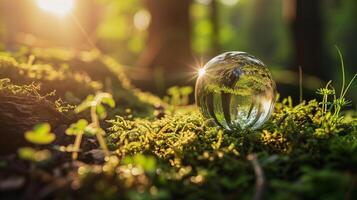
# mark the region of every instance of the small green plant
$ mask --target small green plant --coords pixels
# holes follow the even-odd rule
[[[322,102],[320,102],[322,111],[325,115],[326,114],[328,106],[329,105],[332,103],[328,102],[328,97],[331,95],[335,95],[335,89],[330,85],[332,81],[329,81],[324,88],[321,88],[317,90],[317,93],[321,95],[322,95],[323,99],[322,97]]]
[[[356,77],[357,77],[357,72],[346,86],[345,75],[345,70],[343,58],[342,54],[338,47],[336,47],[337,50],[340,58],[342,74],[342,82],[340,94],[339,98],[336,98],[336,95],[334,95],[334,99],[333,103],[334,107],[334,116],[338,116],[341,109],[343,107],[350,104],[352,102],[345,99],[345,96],[349,88],[353,82]]]
[[[51,129],[50,124],[46,123],[43,123],[35,125],[31,131],[27,131],[24,136],[27,141],[34,144],[39,145],[46,145],[52,143],[55,139],[56,138],[54,133],[51,133]],[[23,147],[18,149],[18,154],[21,159],[39,163],[39,162],[43,162],[49,160],[51,157],[51,153],[48,149],[40,150],[36,148],[28,147]]]
[[[321,103],[320,103],[322,107],[321,108],[323,113],[326,114],[333,111],[333,114],[332,119],[337,119],[340,114],[341,109],[345,106],[350,105],[351,101],[345,99],[345,96],[348,90],[357,76],[357,72],[346,86],[346,81],[345,68],[342,54],[339,48],[337,46],[336,48],[338,52],[341,64],[342,78],[342,82],[341,89],[339,97],[337,97],[335,88],[332,85],[332,81],[329,81],[324,88],[321,88],[317,90],[318,94],[322,95],[323,98]],[[331,102],[328,101],[330,95],[331,96],[333,97],[333,101]],[[329,108],[327,107],[330,106]]]
[[[18,154],[21,159],[31,161],[37,163],[44,162],[50,159],[51,157],[51,152],[47,149],[41,150],[37,150],[33,148],[29,147],[23,147],[18,150]]]
[[[55,139],[55,134],[51,133],[50,130],[51,128],[49,124],[47,123],[43,123],[35,126],[32,131],[27,131],[25,134],[25,139],[30,142],[34,144],[36,144],[43,145],[52,143]]]
[[[79,113],[89,109],[90,110],[91,122],[90,124],[84,120],[79,120],[76,124],[72,124],[70,128],[66,132],[67,134],[72,135],[76,135],[76,137],[72,156],[75,160],[77,157],[77,152],[79,148],[84,131],[95,134],[100,146],[103,150],[106,156],[109,156],[109,151],[104,138],[105,132],[100,126],[100,119],[106,118],[107,114],[106,110],[103,104],[105,104],[111,107],[115,107],[115,102],[111,94],[102,92],[95,95],[89,95],[81,104],[76,107],[75,112]]]
[[[76,137],[75,140],[72,151],[72,159],[76,160],[78,157],[78,151],[79,151],[82,138],[83,135],[88,124],[87,120],[83,119],[80,119],[77,123],[71,124],[71,126],[66,130],[66,134],[68,135],[72,135]]]
[[[170,97],[166,97],[167,102],[174,106],[181,106],[188,105],[189,103],[189,95],[193,92],[193,88],[189,86],[180,87],[176,86],[175,86],[168,88],[167,92],[169,96]]]

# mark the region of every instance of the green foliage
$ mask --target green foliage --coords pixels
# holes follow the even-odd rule
[[[155,96],[138,91],[125,80],[112,88],[105,86],[106,91],[112,91],[112,94],[97,91],[87,94],[76,103],[75,111],[79,112],[76,117],[78,121],[69,126],[65,133],[74,139],[73,144],[58,148],[54,145],[21,148],[18,152],[21,165],[30,160],[31,169],[23,173],[26,180],[35,182],[34,187],[40,191],[44,188],[61,185],[50,191],[50,196],[66,199],[77,197],[88,199],[251,199],[256,193],[256,181],[259,177],[255,173],[253,164],[247,157],[252,154],[257,155],[255,165],[261,167],[264,178],[264,199],[355,199],[357,192],[355,185],[357,160],[357,127],[356,112],[351,110],[347,112],[335,111],[338,106],[342,107],[345,103],[341,100],[351,84],[344,83],[343,92],[334,90],[330,83],[317,92],[322,95],[322,100],[301,101],[295,106],[290,97],[277,102],[271,119],[259,130],[250,130],[228,131],[215,126],[201,115],[195,107],[187,105],[187,100],[193,89],[188,87],[174,87],[169,90],[166,104]],[[37,84],[23,85],[12,85],[9,79],[1,79],[0,89],[7,94],[18,94],[35,96],[38,100],[44,97],[42,89]],[[144,116],[136,115],[135,105],[142,102],[150,102],[144,106],[158,104],[164,114],[154,118],[151,110]],[[50,132],[49,127],[31,131],[37,137],[36,130],[42,135]],[[105,63],[114,69],[118,65],[106,56]],[[6,166],[0,165],[1,171],[10,169],[12,161],[5,160]],[[140,100],[129,104],[130,94]],[[99,147],[107,154],[103,162],[101,151],[97,156]],[[68,154],[57,151],[71,152],[73,159],[68,159]],[[30,60],[28,63],[32,68],[37,64]],[[85,56],[87,60],[94,59],[91,54]],[[97,137],[98,145],[91,137]],[[40,78],[39,83],[46,82]]]
[[[115,107],[115,102],[111,94],[99,92],[95,96],[89,95],[81,104],[76,107],[75,112],[78,113],[82,112],[86,110],[90,110],[90,114],[92,122],[87,127],[87,121],[81,120],[76,123],[77,124],[72,124],[70,128],[65,133],[73,133],[73,129],[79,129],[80,134],[77,134],[74,146],[74,151],[78,151],[81,142],[81,138],[84,131],[87,130],[87,132],[95,134],[101,147],[104,151],[107,156],[109,155],[108,148],[104,139],[102,135],[105,135],[105,131],[100,127],[99,120],[107,117],[106,108],[102,105],[105,104],[111,107]],[[74,160],[77,158],[77,154],[75,152],[72,156]]]
[[[357,74],[355,74],[346,87],[345,78],[345,68],[343,58],[341,53],[339,49],[336,47],[337,50],[340,57],[342,76],[342,83],[341,88],[340,95],[338,98],[336,93],[335,88],[331,85],[332,81],[330,81],[326,84],[325,88],[321,88],[317,90],[317,94],[321,94],[323,98],[321,103],[323,113],[327,115],[331,118],[331,124],[338,119],[341,109],[346,106],[351,104],[351,101],[345,99],[345,96],[348,90],[357,76]],[[328,100],[331,95],[333,97],[333,101],[329,102]],[[333,111],[333,116],[331,117],[329,116],[331,111],[332,113]]]
[[[20,148],[18,151],[18,153],[21,159],[27,160],[31,160],[33,159],[35,154],[35,150],[33,148],[27,147],[22,147],[24,148]]]
[[[93,95],[89,95],[81,104],[76,107],[75,112],[78,113],[82,112],[85,110],[90,109],[95,110],[95,114],[99,116],[100,119],[102,119],[106,118],[107,114],[105,109],[103,105],[101,104],[105,104],[113,108],[115,107],[115,102],[111,94],[107,93],[99,93],[94,96]],[[93,120],[93,115],[92,118]]]
[[[138,167],[146,172],[152,173],[155,172],[156,168],[156,160],[154,157],[150,156],[145,156],[141,154],[137,154],[133,156],[128,156],[123,159],[123,164],[126,165],[132,164],[133,165]]]
[[[88,124],[88,122],[84,119],[80,119],[77,123],[71,124],[69,128],[66,130],[66,134],[69,135],[73,135],[75,136],[83,133]]]
[[[82,138],[82,136],[84,133],[88,125],[88,122],[84,119],[79,119],[77,123],[71,124],[69,128],[66,130],[66,134],[69,135],[73,135],[76,137],[75,140],[72,151],[72,157],[75,161],[78,157],[78,151],[79,151]]]
[[[257,153],[259,162],[263,169],[268,181],[271,185],[267,186],[267,197],[274,199],[299,198],[312,198],[321,193],[326,192],[326,198],[330,193],[332,199],[338,199],[343,191],[354,181],[346,176],[340,176],[341,171],[347,171],[356,177],[354,166],[356,161],[351,159],[357,151],[356,138],[356,122],[346,121],[342,119],[332,121],[333,114],[324,112],[318,101],[303,102],[294,107],[290,97],[277,103],[272,119],[260,130],[255,131],[243,130],[239,132],[229,132],[210,125],[197,111],[184,110],[180,108],[180,112],[155,120],[136,119],[128,120],[121,117],[108,121],[112,124],[108,139],[111,146],[116,146],[117,157],[129,157],[143,154],[156,156],[157,169],[161,170],[151,178],[152,186],[166,190],[171,198],[183,195],[187,199],[203,198],[208,199],[225,199],[229,196],[238,196],[242,198],[249,198],[253,196],[254,175],[251,164],[244,159],[251,153]],[[330,185],[334,182],[338,183],[341,187],[331,188]],[[320,181],[326,181],[326,185],[320,184]],[[351,194],[357,192],[352,188]],[[306,171],[306,165],[311,169]],[[219,191],[225,190],[224,195]],[[319,169],[319,173],[314,172]]]
[[[49,124],[47,123],[43,123],[35,126],[34,127],[32,131],[29,131],[25,132],[25,139],[29,142],[33,143],[34,144],[38,144],[43,145],[52,143],[55,139],[56,138],[55,134],[51,133],[50,130],[51,128]]]
[[[125,114],[125,109],[130,108],[136,116],[146,117],[153,113],[155,105],[159,105],[163,103],[161,99],[151,94],[143,92],[133,86],[124,72],[124,66],[120,64],[110,56],[102,54],[95,50],[87,51],[80,51],[52,48],[43,49],[39,48],[27,49],[29,48],[21,48],[18,52],[12,53],[0,53],[0,79],[9,80],[14,85],[20,86],[12,89],[20,90],[24,90],[25,86],[31,92],[37,92],[39,96],[46,97],[46,99],[58,104],[58,109],[64,112],[73,111],[73,105],[79,105],[88,95],[103,91],[107,91],[112,93],[114,100],[122,103],[108,113],[112,116]],[[6,87],[12,84],[5,83]]]
[[[189,103],[189,97],[192,92],[193,92],[193,88],[190,86],[179,87],[177,86],[173,86],[168,89],[167,92],[169,96],[170,97],[166,97],[166,102],[167,100],[169,104],[175,106],[181,106],[188,105]]]
[[[3,92],[9,93],[15,95],[21,95],[32,96],[38,99],[42,99],[46,97],[46,96],[50,96],[53,94],[46,94],[45,96],[41,96],[41,95],[39,92],[40,88],[39,85],[32,83],[28,85],[17,85],[13,84],[9,78],[3,78],[5,79],[0,79],[0,90]]]
[[[47,63],[42,65],[41,61],[37,61],[34,55],[30,54],[25,62],[20,62],[16,61],[12,56],[4,55],[0,55],[0,78],[8,78],[12,80],[15,84],[30,84],[35,82],[39,82],[43,83],[41,90],[44,94],[51,93],[55,90],[58,94],[72,93],[70,94],[76,93],[77,98],[83,95],[83,91],[86,92],[93,92],[103,87],[99,82],[93,80],[86,74],[78,72],[71,71],[67,64],[52,65]],[[81,90],[75,88],[74,86],[78,86],[81,85]],[[71,90],[64,90],[65,87]]]
[[[18,154],[21,159],[30,161],[34,162],[39,163],[47,161],[51,158],[51,152],[48,150],[47,149],[43,150],[37,150],[33,148],[29,147],[23,147],[18,150]]]
[[[347,174],[343,173],[333,170],[319,170],[308,168],[303,168],[303,174],[299,177],[295,183],[291,183],[287,181],[281,181],[275,180],[271,182],[272,186],[276,191],[276,193],[273,197],[276,199],[316,199],[316,194],[319,194],[319,199],[338,199],[351,198],[351,193],[353,189],[351,191],[350,185],[352,181],[352,177]]]
[[[100,0],[100,6],[102,6],[105,11],[103,17],[96,31],[100,44],[112,52],[116,52],[115,56],[119,58],[122,62],[126,63],[129,61],[133,62],[134,55],[138,55],[145,47],[145,41],[147,34],[147,32],[135,26],[135,17],[141,12],[146,11],[143,7],[143,2],[136,0],[129,0],[120,2],[116,1]],[[112,45],[115,43],[117,45]]]

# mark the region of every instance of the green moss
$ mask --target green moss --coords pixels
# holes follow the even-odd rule
[[[89,95],[101,91],[107,91],[112,93],[116,102],[120,102],[119,107],[108,114],[112,116],[125,114],[124,110],[130,108],[133,114],[141,117],[152,115],[155,105],[159,105],[164,103],[159,98],[151,94],[143,92],[133,86],[124,73],[124,67],[118,63],[112,58],[95,51],[79,51],[59,49],[23,49],[15,54],[0,53],[0,78],[8,78],[15,84],[20,85],[37,84],[41,88],[38,92],[42,95],[55,92],[56,95],[53,95],[52,100],[56,100],[60,98],[64,101],[73,105],[79,104],[83,100]]]
[[[64,90],[71,92],[78,101],[83,101],[87,95],[97,93],[101,90],[90,85],[96,82],[103,86],[102,89],[112,93],[117,107],[106,110],[108,114],[107,120],[100,122],[100,126],[106,130],[106,142],[111,153],[103,162],[98,143],[85,137],[78,155],[78,161],[72,160],[69,152],[58,152],[56,144],[49,147],[53,155],[59,155],[62,159],[54,157],[42,165],[35,165],[25,173],[27,178],[38,185],[50,185],[63,184],[62,187],[53,189],[49,197],[72,199],[76,197],[83,199],[251,199],[257,193],[256,182],[257,178],[263,178],[264,199],[355,199],[357,195],[356,183],[357,173],[357,119],[355,111],[349,111],[343,114],[335,112],[333,102],[328,103],[329,99],[324,97],[323,103],[315,100],[294,105],[290,97],[277,102],[271,119],[259,130],[243,130],[227,131],[213,125],[211,121],[204,119],[195,106],[183,106],[189,97],[179,93],[180,88],[170,89],[171,100],[165,101],[173,105],[167,104],[157,97],[134,88],[123,72],[123,67],[109,57],[94,52],[78,53],[54,52],[55,57],[37,50],[36,60],[20,61],[29,56],[16,55],[17,61],[8,56],[0,56],[0,70],[5,73],[1,76],[22,81],[26,80],[27,85],[10,85],[8,79],[0,80],[0,89],[9,93],[31,95],[41,98],[49,91],[60,89],[64,82],[69,81],[72,85]],[[68,94],[59,92],[54,98],[62,98],[69,101]],[[99,66],[103,67],[102,75],[93,71]],[[262,169],[264,177],[255,173],[257,167]],[[161,105],[160,109],[155,110],[161,114],[154,114],[156,104]],[[38,177],[42,173],[46,174],[45,180]],[[85,157],[94,154],[92,160]],[[75,74],[80,76],[84,79],[76,79]],[[8,170],[7,166],[0,166]],[[41,84],[40,89],[36,83]],[[81,90],[81,94],[76,91]]]
[[[255,176],[251,163],[245,158],[251,154],[257,154],[259,163],[263,170],[267,181],[265,198],[270,199],[311,199],[323,199],[328,197],[332,199],[338,199],[347,195],[355,196],[357,191],[353,185],[356,177],[357,129],[356,117],[348,118],[331,119],[331,114],[324,114],[316,100],[293,106],[288,98],[277,104],[272,119],[262,129],[255,131],[245,130],[230,132],[213,126],[207,121],[195,110],[178,109],[173,115],[168,114],[164,118],[155,120],[139,119],[127,120],[122,117],[107,121],[111,124],[109,131],[108,141],[115,153],[115,158],[126,158],[131,156],[144,154],[156,157],[157,167],[155,173],[143,173],[148,181],[143,190],[136,188],[137,195],[145,194],[147,199],[155,199],[155,195],[149,192],[152,187],[157,188],[165,194],[164,198],[205,199],[250,198],[255,194]],[[125,185],[126,180],[139,178],[135,175],[120,179],[120,171],[115,169],[129,166],[118,161],[115,165],[109,167],[113,173],[109,175],[116,180],[118,185]],[[95,171],[96,176],[101,177],[105,170]],[[132,194],[131,190],[127,189],[126,195]],[[115,192],[112,197],[119,197]],[[131,189],[139,186],[135,185]]]

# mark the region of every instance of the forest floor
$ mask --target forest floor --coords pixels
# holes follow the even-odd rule
[[[357,111],[341,110],[348,102],[339,93],[329,86],[317,91],[317,100],[293,103],[291,98],[279,98],[271,119],[258,130],[243,130],[229,131],[213,126],[203,118],[195,106],[187,105],[191,87],[172,87],[165,98],[161,99],[149,93],[145,93],[134,87],[126,76],[123,67],[110,57],[95,51],[81,52],[58,49],[23,49],[16,53],[0,53],[0,199],[271,199],[357,199]],[[338,94],[334,101],[334,94]]]

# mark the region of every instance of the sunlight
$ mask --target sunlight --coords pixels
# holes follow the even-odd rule
[[[59,16],[63,16],[67,14],[73,9],[74,5],[74,0],[36,0],[37,5],[43,10],[47,12],[49,12]]]
[[[200,77],[202,76],[205,75],[206,71],[204,68],[200,68],[198,71],[199,78]]]

